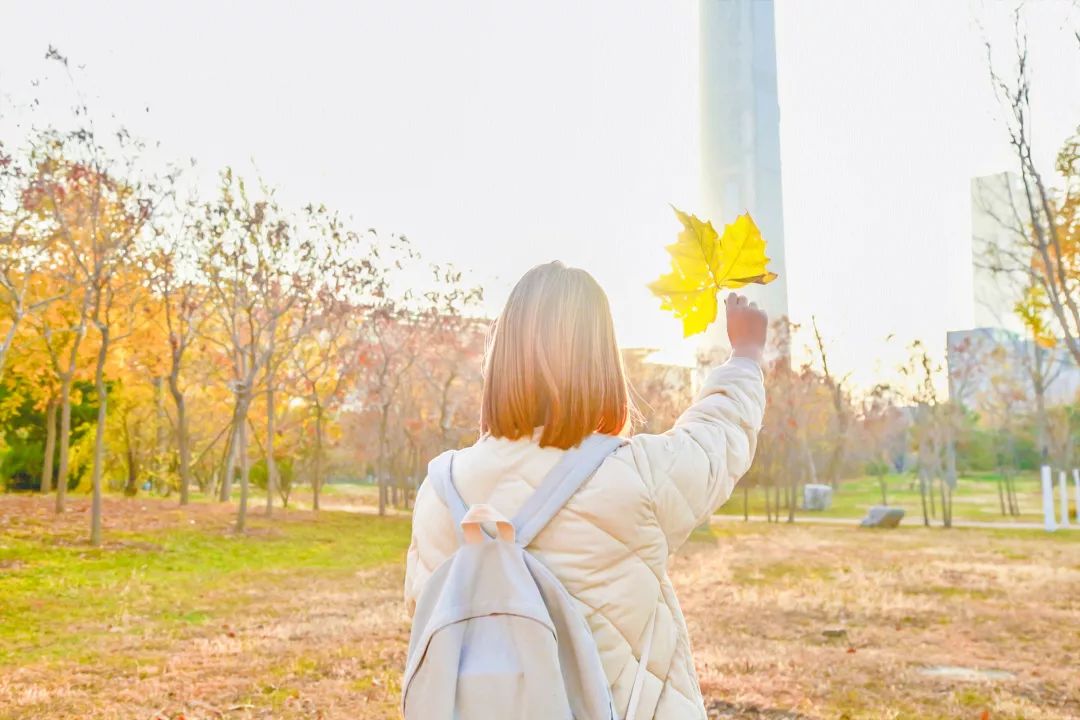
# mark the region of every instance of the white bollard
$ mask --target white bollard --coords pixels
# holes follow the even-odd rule
[[[1059,491],[1061,499],[1060,520],[1061,527],[1069,527],[1068,487],[1066,471],[1062,470],[1059,473]]]
[[[1051,472],[1051,468],[1047,465],[1041,466],[1041,479],[1043,502],[1045,529],[1050,532],[1055,531],[1056,527],[1054,512],[1055,506]]]

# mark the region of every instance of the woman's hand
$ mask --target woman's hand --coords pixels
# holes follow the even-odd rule
[[[767,336],[768,322],[767,314],[744,296],[732,292],[727,295],[725,302],[728,335],[733,356],[749,358],[761,363]]]

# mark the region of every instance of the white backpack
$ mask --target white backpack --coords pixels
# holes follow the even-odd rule
[[[565,453],[511,522],[487,503],[466,507],[452,479],[453,452],[444,453],[430,463],[428,478],[459,526],[460,548],[427,580],[416,606],[402,689],[402,704],[405,720],[619,720],[591,631],[566,589],[540,561],[527,551],[527,546],[622,441],[617,437],[595,434]],[[625,717],[634,718],[648,659],[653,625],[651,620]],[[497,532],[492,538],[481,524],[490,522]]]

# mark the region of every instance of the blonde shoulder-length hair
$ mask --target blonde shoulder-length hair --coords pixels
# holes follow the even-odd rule
[[[616,340],[608,298],[594,278],[583,270],[553,262],[532,268],[515,286],[504,309],[493,326],[484,363],[484,383],[481,416],[481,431],[495,437],[514,439],[531,436],[540,428],[539,445],[567,449],[575,446],[593,432],[618,435],[627,427],[634,410]]]

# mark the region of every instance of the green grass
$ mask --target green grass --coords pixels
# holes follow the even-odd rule
[[[347,577],[362,569],[401,559],[409,541],[408,520],[325,512],[318,519],[292,520],[252,518],[248,535],[237,535],[226,528],[183,528],[140,533],[110,532],[105,549],[57,542],[44,527],[40,533],[23,537],[0,537],[0,665],[29,660],[68,657],[91,651],[94,638],[122,627],[150,636],[219,620],[245,605],[265,601],[256,593],[261,585],[287,586],[315,574]]]
[[[782,561],[769,564],[747,564],[735,565],[732,570],[732,578],[734,582],[743,586],[764,585],[771,585],[780,582],[789,583],[793,581],[832,582],[834,573],[831,568],[804,562],[794,562]]]
[[[998,476],[991,473],[974,473],[960,478],[953,496],[953,519],[1008,523],[1014,519],[1001,515],[998,494]],[[862,477],[843,481],[834,493],[832,508],[823,512],[805,512],[798,509],[797,514],[810,517],[859,518],[864,516],[868,508],[881,503],[881,492],[877,477]],[[906,512],[906,523],[922,517],[921,500],[917,481],[910,475],[888,475],[886,479],[888,505],[902,507]],[[1016,487],[1021,513],[1017,520],[1037,522],[1042,520],[1040,484],[1038,476],[1032,472],[1017,476]],[[759,488],[749,490],[749,514],[754,515],[766,515],[764,491]],[[743,515],[743,493],[738,488],[734,495],[718,512],[725,515]],[[935,494],[935,504],[940,496]]]

